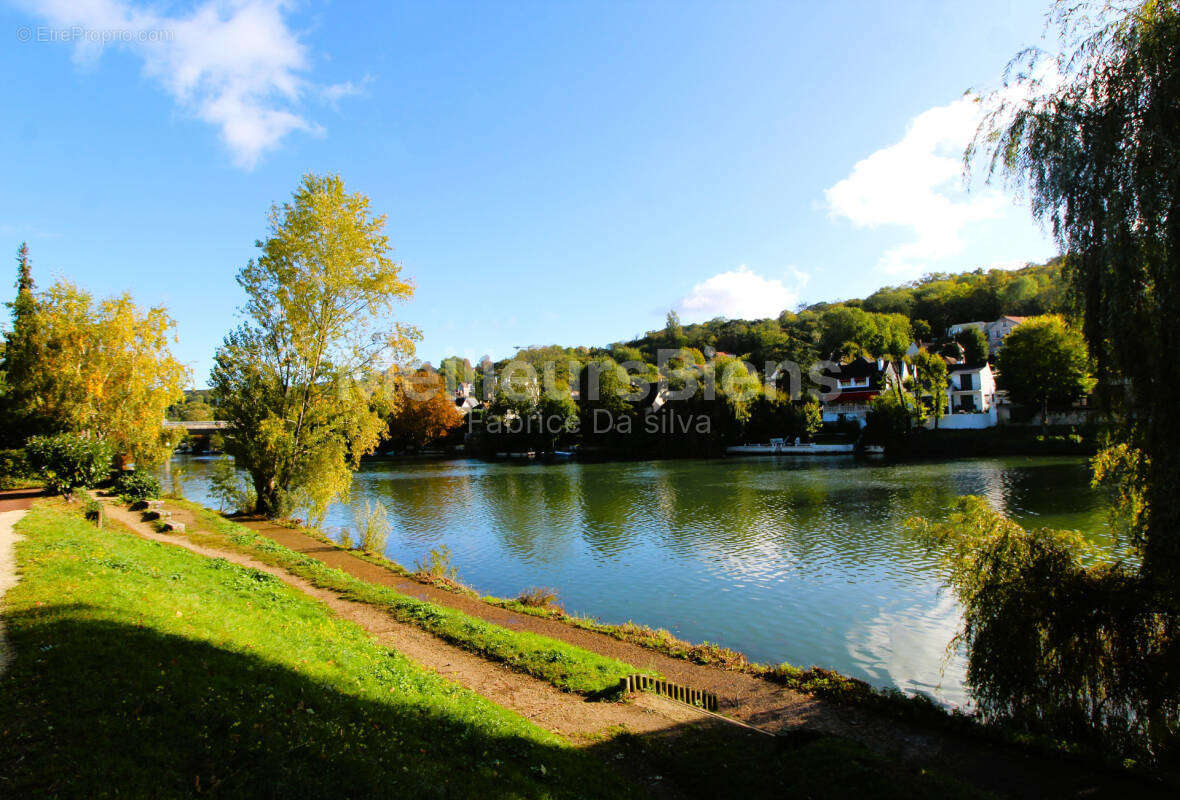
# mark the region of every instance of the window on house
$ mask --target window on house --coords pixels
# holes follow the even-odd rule
[[[973,374],[968,373],[960,375],[960,390],[972,390],[976,387],[973,384]]]

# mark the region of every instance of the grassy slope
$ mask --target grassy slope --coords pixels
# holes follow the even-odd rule
[[[191,511],[206,528],[217,534],[216,545],[229,545],[264,562],[281,567],[321,587],[337,591],[343,596],[387,610],[400,620],[416,625],[456,645],[546,681],[564,690],[590,695],[608,693],[616,688],[624,676],[644,671],[614,659],[551,638],[498,626],[456,610],[401,594],[390,588],[362,581],[341,570],[329,567],[318,559],[296,552],[194,503],[170,500],[173,505],[182,506]]]
[[[189,795],[319,797],[645,797],[660,785],[683,797],[940,798],[974,795],[959,785],[879,757],[852,743],[823,738],[736,737],[728,726],[678,729],[669,736],[622,736],[579,751],[521,718],[378,647],[359,629],[268,575],[108,530],[96,531],[76,513],[41,504],[19,525],[27,539],[18,546],[23,582],[5,598],[5,615],[18,658],[0,685],[0,796],[171,796]],[[626,786],[604,763],[614,764],[633,778]]]
[[[532,797],[628,794],[601,762],[520,718],[376,645],[363,631],[270,576],[112,531],[97,531],[74,514],[42,505],[35,508],[18,526],[28,538],[18,546],[23,582],[5,598],[5,615],[17,657],[0,690],[0,795],[14,797],[33,792],[69,795],[169,796],[212,790],[223,795]]]

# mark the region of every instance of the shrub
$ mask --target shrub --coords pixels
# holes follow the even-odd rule
[[[423,577],[453,581],[457,581],[457,568],[451,565],[452,552],[448,546],[444,544],[429,551],[425,562],[416,561],[415,566],[416,574]]]
[[[70,497],[76,489],[93,487],[109,476],[113,454],[113,447],[105,440],[87,438],[71,432],[49,436],[37,436],[29,439],[26,448],[29,463],[44,480],[48,491]]]
[[[137,470],[122,473],[116,478],[114,487],[116,492],[120,495],[125,502],[133,503],[159,497],[161,490],[159,482],[154,476],[146,472]]]
[[[367,552],[380,553],[384,552],[385,547],[390,529],[385,506],[379,501],[371,503],[366,499],[364,513],[354,515],[360,537],[359,548]]]
[[[10,488],[18,482],[31,476],[30,468],[24,449],[6,449],[0,451],[0,489]]]
[[[102,527],[102,504],[97,500],[92,498],[85,503],[84,510],[84,515],[86,519],[95,523],[97,527]]]
[[[544,587],[531,587],[521,592],[515,600],[525,606],[533,608],[547,608],[556,606],[555,602],[557,597],[556,590]]]

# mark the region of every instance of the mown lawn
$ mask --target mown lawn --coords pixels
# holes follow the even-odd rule
[[[523,631],[516,631],[487,622],[458,610],[404,595],[389,587],[366,582],[310,556],[295,551],[196,504],[178,500],[170,500],[170,504],[190,510],[201,524],[214,533],[215,540],[208,543],[221,547],[230,547],[266,563],[280,567],[311,582],[318,587],[334,590],[345,597],[381,608],[401,621],[418,626],[455,645],[545,681],[562,690],[595,696],[613,693],[626,675],[641,672],[657,674],[555,639]],[[205,542],[199,535],[191,538]]]
[[[41,503],[18,526],[26,539],[17,546],[23,581],[6,596],[4,614],[16,658],[0,686],[0,796],[172,796],[183,795],[320,797],[622,797],[630,791],[602,761],[474,694],[453,685],[377,645],[362,630],[268,575],[90,525],[74,512]]]

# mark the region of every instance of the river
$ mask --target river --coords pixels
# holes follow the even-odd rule
[[[940,517],[959,494],[978,494],[1025,525],[1078,529],[1111,554],[1117,549],[1107,529],[1103,496],[1089,488],[1086,462],[1075,458],[993,458],[896,465],[832,457],[767,456],[711,461],[665,461],[558,465],[491,463],[469,460],[422,462],[368,461],[355,476],[352,505],[331,507],[324,526],[333,536],[353,524],[353,512],[369,500],[385,502],[392,526],[386,554],[410,567],[433,547],[449,545],[461,579],[486,594],[508,597],[529,586],[553,587],[567,610],[613,622],[629,620],[666,629],[683,639],[721,643],[760,661],[823,666],[885,686],[929,694],[946,705],[969,705],[962,683],[964,658],[946,650],[960,619],[956,603],[940,586],[943,568],[905,530],[907,517]],[[186,496],[208,503],[207,474],[213,459],[179,456],[172,462],[183,469]]]

